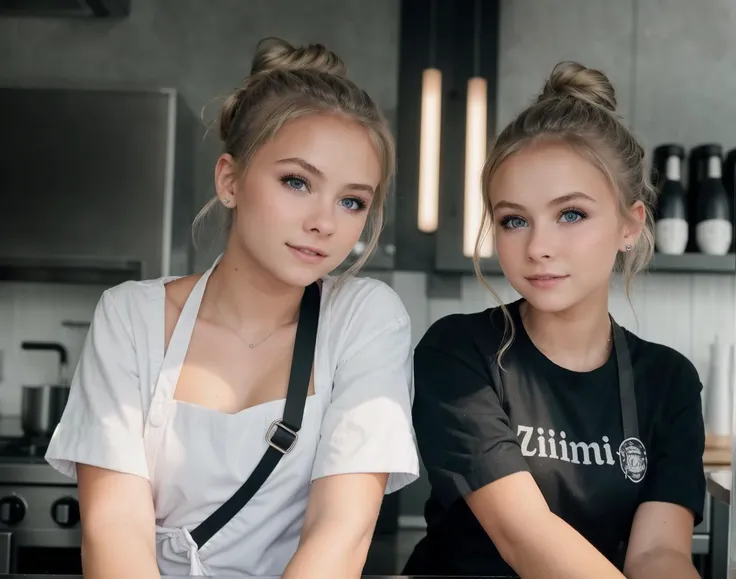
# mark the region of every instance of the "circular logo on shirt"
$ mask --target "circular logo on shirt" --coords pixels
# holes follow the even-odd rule
[[[618,454],[621,468],[626,478],[635,483],[641,482],[644,478],[647,468],[647,458],[645,446],[638,438],[631,437],[624,440],[619,447]]]

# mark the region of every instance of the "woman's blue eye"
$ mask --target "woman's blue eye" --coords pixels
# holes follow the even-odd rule
[[[302,187],[306,187],[306,183],[302,179],[296,178],[289,178],[284,181],[287,185],[293,189],[301,191]]]
[[[365,203],[361,200],[354,198],[346,198],[340,200],[340,204],[345,208],[351,211],[357,211],[361,210],[365,208]]]
[[[567,224],[575,223],[583,218],[582,212],[574,211],[566,211],[562,213],[561,218],[562,221]]]
[[[517,228],[524,227],[526,223],[525,220],[520,217],[516,216],[510,216],[503,220],[503,226],[509,229],[513,229]]]

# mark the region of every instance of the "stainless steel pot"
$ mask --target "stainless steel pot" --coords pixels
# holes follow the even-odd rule
[[[31,385],[23,386],[22,393],[21,420],[22,428],[26,436],[37,437],[50,437],[53,433],[61,418],[69,396],[70,389],[67,378],[68,356],[66,348],[61,344],[50,342],[23,342],[22,350],[34,350],[55,351],[59,357],[59,384]]]
[[[23,431],[27,436],[38,437],[48,437],[52,435],[61,418],[68,399],[70,388],[64,385],[42,385],[38,386],[24,386],[22,393],[22,413],[21,420]]]

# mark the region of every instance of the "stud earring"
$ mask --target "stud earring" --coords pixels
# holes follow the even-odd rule
[[[225,206],[229,206],[231,202],[231,199],[229,198],[222,198],[221,201]]]
[[[632,250],[633,246],[631,245],[626,245],[625,248],[626,251],[628,252]]]

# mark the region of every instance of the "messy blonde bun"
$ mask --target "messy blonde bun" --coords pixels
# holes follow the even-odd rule
[[[255,55],[252,61],[250,74],[244,81],[242,86],[234,91],[224,102],[220,112],[218,125],[221,141],[227,145],[242,106],[248,102],[261,101],[257,93],[270,81],[287,85],[291,84],[294,90],[298,90],[294,81],[299,79],[305,86],[319,84],[334,85],[334,80],[339,79],[347,81],[347,68],[338,56],[320,44],[313,44],[302,47],[295,47],[286,41],[276,37],[267,37],[258,42]]]
[[[376,247],[383,224],[384,205],[395,170],[395,144],[389,125],[370,96],[348,78],[345,63],[335,54],[319,43],[297,48],[280,38],[268,37],[258,43],[251,67],[251,72],[242,85],[226,98],[221,109],[218,123],[219,133],[225,151],[234,158],[241,172],[246,169],[257,150],[266,142],[273,138],[284,124],[301,116],[313,114],[340,114],[363,126],[371,137],[381,163],[382,175],[371,205],[368,220],[369,239],[360,259],[348,270],[347,275],[353,274],[364,264]],[[195,219],[195,228],[212,212],[222,208],[216,197],[208,202]],[[229,217],[233,212],[228,211],[228,230],[232,223]]]
[[[644,149],[616,112],[617,101],[614,87],[604,73],[575,62],[563,61],[554,67],[537,98],[500,132],[490,148],[482,173],[482,183],[484,210],[483,221],[477,238],[474,262],[476,275],[501,304],[500,299],[484,279],[480,265],[480,252],[490,231],[493,217],[490,201],[490,185],[493,176],[505,159],[527,147],[544,140],[564,142],[589,160],[606,175],[618,197],[619,214],[625,219],[629,219],[629,209],[636,201],[642,201],[646,211],[645,224],[636,246],[630,251],[618,253],[614,269],[623,273],[628,296],[635,275],[647,266],[654,253],[654,225],[652,209],[657,199],[646,164]],[[507,349],[514,334],[513,324],[507,311],[503,307],[510,336],[501,349],[500,356]]]
[[[545,83],[537,102],[568,97],[578,99],[594,106],[600,107],[610,112],[616,112],[617,101],[614,87],[605,74],[598,70],[588,68],[578,63],[570,61],[560,62],[555,66],[550,76]]]
[[[289,71],[309,70],[318,73],[343,77],[347,75],[346,66],[340,58],[321,44],[313,44],[302,47],[296,48],[284,40],[274,37],[270,37],[261,40],[258,44],[251,68],[251,75],[271,72],[276,70]]]

